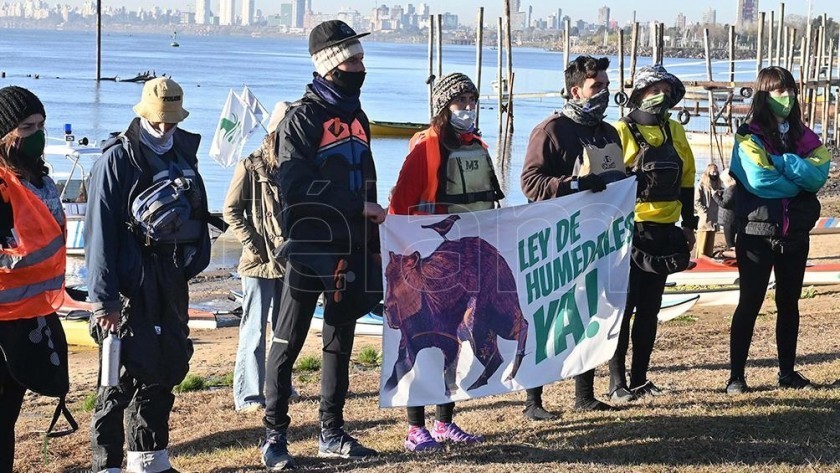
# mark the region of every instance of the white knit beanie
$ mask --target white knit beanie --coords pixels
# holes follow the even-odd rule
[[[352,40],[346,42],[324,48],[312,55],[312,59],[318,74],[322,77],[326,77],[326,75],[345,61],[358,54],[363,54],[364,50],[359,40]]]

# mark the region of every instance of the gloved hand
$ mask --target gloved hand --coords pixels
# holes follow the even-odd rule
[[[596,174],[587,174],[589,175],[582,176],[578,178],[578,182],[579,190],[583,191],[586,190],[590,190],[593,192],[598,192],[602,191],[606,188],[606,184],[600,176]]]

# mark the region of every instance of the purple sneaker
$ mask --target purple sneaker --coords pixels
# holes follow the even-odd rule
[[[446,423],[435,420],[432,435],[435,441],[441,443],[446,441],[450,441],[455,443],[470,444],[476,443],[484,441],[484,437],[479,435],[473,435],[465,432],[453,422]]]
[[[433,452],[441,450],[442,446],[433,438],[425,426],[410,426],[404,445],[407,451],[412,452]]]

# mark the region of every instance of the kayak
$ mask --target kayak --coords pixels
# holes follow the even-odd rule
[[[669,275],[668,281],[677,285],[732,285],[738,283],[739,275],[737,266],[734,260],[717,260],[704,256],[694,260],[697,264],[693,269]],[[840,264],[835,263],[807,265],[804,278],[803,286],[836,284],[840,284]],[[771,274],[770,283],[776,278]]]
[[[658,317],[659,322],[662,323],[672,320],[683,315],[696,305],[700,297],[699,295],[689,296],[669,296],[665,295],[663,298]]]

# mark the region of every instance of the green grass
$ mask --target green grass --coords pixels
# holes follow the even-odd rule
[[[820,294],[819,293],[814,286],[809,286],[807,287],[802,289],[801,295],[801,299],[811,299],[816,297]]]
[[[308,372],[312,372],[317,371],[321,369],[321,361],[320,357],[313,355],[308,355],[300,358],[299,359],[295,367],[296,371]]]
[[[97,398],[97,394],[94,392],[90,393],[83,399],[81,407],[82,411],[87,412],[91,412],[94,410]]]
[[[382,353],[375,348],[371,346],[367,346],[360,351],[357,359],[358,363],[366,367],[377,367],[381,365],[382,361]]]
[[[200,376],[192,374],[188,374],[184,380],[174,389],[175,392],[182,393],[202,390],[206,388],[207,386],[204,378]]]
[[[206,378],[205,383],[206,387],[233,387],[233,372],[229,372],[221,376],[210,376]]]

